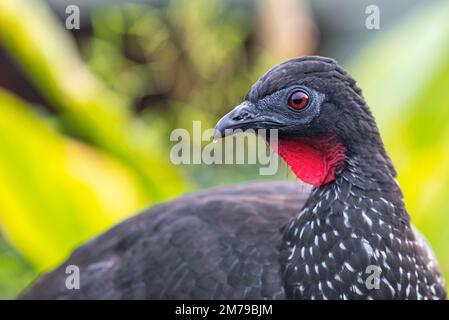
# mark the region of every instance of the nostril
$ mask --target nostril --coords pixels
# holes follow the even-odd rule
[[[245,112],[241,113],[233,117],[232,120],[236,121],[240,121],[245,120],[251,117],[249,113]]]

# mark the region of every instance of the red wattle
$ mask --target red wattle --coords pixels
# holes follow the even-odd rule
[[[293,139],[278,141],[278,153],[289,166],[297,177],[306,183],[312,184],[316,187],[323,185],[335,180],[335,172],[343,165],[346,153],[346,149],[337,137],[301,137]]]

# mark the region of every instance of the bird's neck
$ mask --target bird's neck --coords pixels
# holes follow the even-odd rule
[[[314,222],[318,225],[332,218],[345,220],[349,223],[348,219],[354,219],[361,223],[360,218],[362,212],[369,212],[372,220],[378,221],[382,220],[386,223],[395,224],[410,220],[403,201],[403,194],[395,178],[395,172],[389,169],[390,161],[381,161],[379,157],[373,156],[365,158],[354,155],[344,159],[344,166],[329,183],[313,188],[311,193],[298,215],[287,225],[286,229],[302,228]],[[292,236],[289,241],[301,242],[301,237]],[[339,224],[329,226],[333,228],[338,228]],[[318,228],[314,232],[318,232],[322,229]],[[289,234],[288,230],[285,234]]]
[[[401,191],[395,180],[394,173],[387,169],[389,162],[373,157],[365,158],[354,155],[345,159],[345,165],[332,182],[314,188],[300,213],[283,228],[283,242],[281,252],[281,263],[284,269],[284,274],[287,291],[292,298],[318,298],[324,291],[306,284],[328,281],[327,285],[334,286],[341,285],[340,280],[333,280],[332,271],[338,275],[345,274],[344,264],[354,253],[359,257],[346,268],[353,270],[360,278],[364,273],[366,266],[370,265],[377,255],[381,255],[382,246],[389,246],[388,242],[392,236],[405,239],[410,229],[409,218],[403,204]],[[345,298],[338,295],[330,298]],[[361,280],[354,277],[353,281]],[[300,284],[297,278],[301,278]]]

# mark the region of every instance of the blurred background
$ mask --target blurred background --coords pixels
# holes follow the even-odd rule
[[[414,223],[431,242],[446,278],[449,279],[449,101],[449,1],[275,0],[232,0],[62,1],[0,0],[0,298],[13,298],[41,272],[47,271],[65,259],[75,247],[120,221],[153,204],[202,188],[257,179],[292,179],[285,167],[275,176],[258,176],[258,165],[172,165],[168,155],[173,144],[168,137],[174,128],[192,129],[192,120],[201,120],[203,129],[213,127],[218,118],[239,102],[253,82],[270,67],[286,59],[305,54],[318,54],[335,58],[355,77],[375,115],[388,151],[397,167],[407,206]],[[77,5],[80,10],[80,29],[66,30],[67,5]],[[379,7],[379,29],[368,29],[365,23],[372,11],[366,11],[369,4]]]

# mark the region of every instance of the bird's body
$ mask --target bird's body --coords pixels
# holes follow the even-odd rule
[[[79,249],[59,268],[41,278],[23,298],[101,298],[270,299],[444,299],[446,295],[443,281],[433,254],[421,236],[412,228],[400,188],[396,181],[396,172],[385,150],[374,120],[355,82],[334,60],[320,57],[302,57],[285,62],[271,69],[253,85],[244,102],[217,123],[217,131],[222,134],[229,129],[279,129],[279,144],[274,147],[298,177],[313,186],[310,194],[303,193],[298,187],[288,183],[243,185],[205,191],[158,206],[121,224]],[[65,286],[65,266],[74,264],[80,268],[81,289],[70,291]]]
[[[286,298],[282,284],[281,267],[278,261],[282,235],[279,229],[295,216],[309,193],[300,189],[297,183],[280,183],[258,183],[212,189],[183,197],[155,207],[124,222],[76,250],[68,260],[57,269],[41,278],[23,298],[32,299],[38,298],[89,299],[105,298],[118,299],[205,299]],[[80,267],[80,290],[67,290],[65,283],[67,276],[65,271],[68,264]]]

